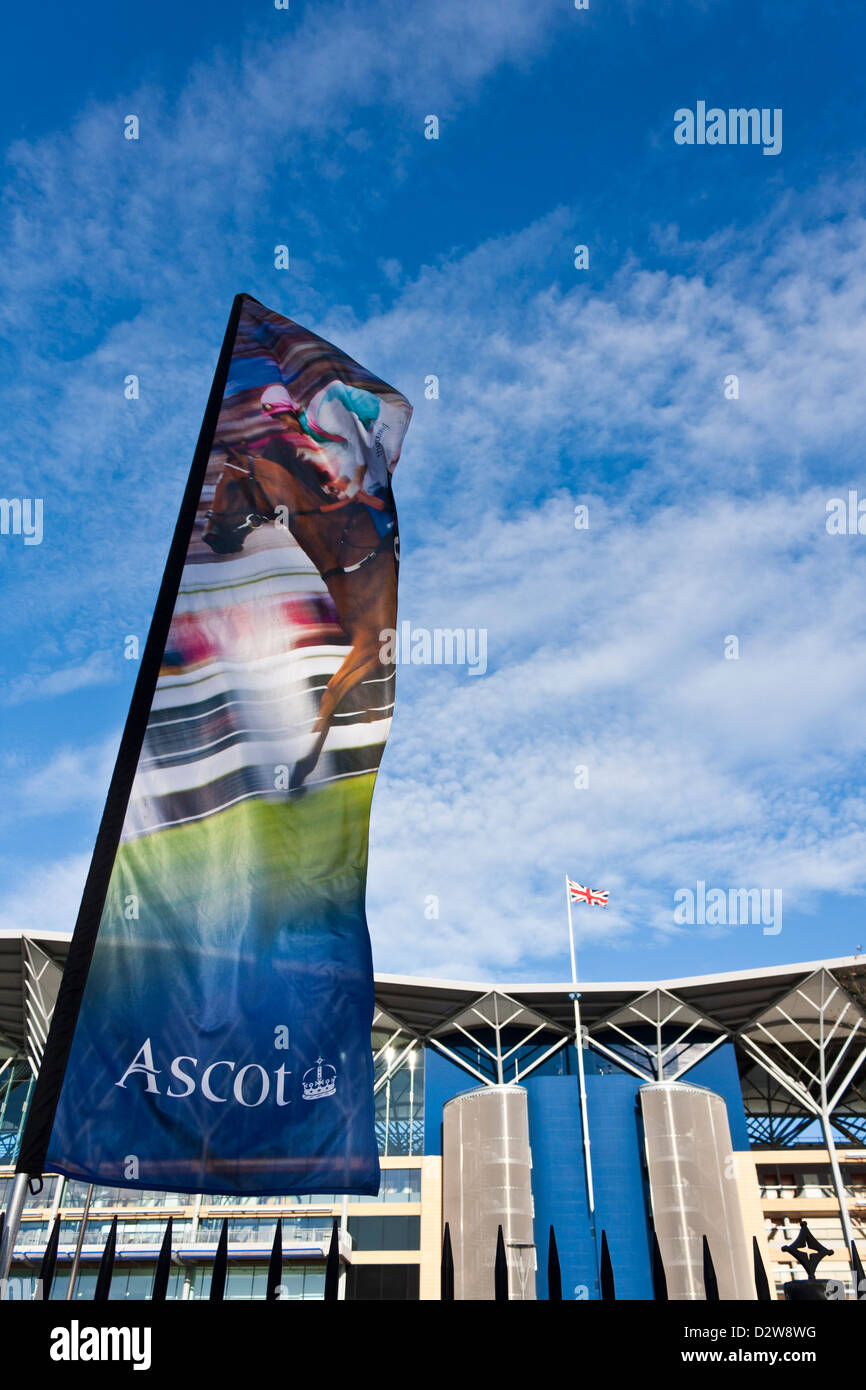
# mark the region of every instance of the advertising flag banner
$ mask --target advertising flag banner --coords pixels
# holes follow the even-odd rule
[[[371,1044],[373,980],[364,895],[370,803],[394,700],[394,664],[382,665],[382,632],[395,628],[398,560],[397,524],[391,480],[412,410],[406,399],[335,347],[246,295],[234,305],[119,754],[19,1158],[18,1172],[55,1171],[93,1183],[230,1194],[378,1192]]]

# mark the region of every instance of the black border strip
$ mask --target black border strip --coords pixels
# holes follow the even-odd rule
[[[234,299],[141,662],[106,801],[43,1056],[24,1129],[15,1172],[36,1176],[42,1173],[102,915],[165,648],[226,385],[236,333],[246,294],[237,294]]]

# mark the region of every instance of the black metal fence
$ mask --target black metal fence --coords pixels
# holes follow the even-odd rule
[[[807,1278],[785,1286],[786,1298],[814,1301],[832,1301],[826,1289],[830,1281],[813,1278],[820,1259],[829,1252],[811,1237],[804,1222],[799,1235],[789,1248],[806,1270]],[[41,1261],[36,1287],[40,1298],[49,1299],[56,1274],[61,1220],[59,1214],[55,1219]],[[118,1215],[114,1215],[101,1258],[92,1301],[108,1301],[116,1256]],[[173,1220],[168,1218],[155,1270],[150,1301],[165,1302],[171,1269]],[[224,1218],[212,1268],[209,1301],[224,1301],[227,1277],[229,1222]],[[493,1300],[506,1302],[510,1298],[508,1265],[503,1228],[499,1225],[491,1273]],[[266,1301],[280,1300],[283,1268],[282,1222],[278,1219],[268,1267]],[[334,1218],[326,1262],[324,1301],[338,1301],[340,1263],[338,1221]],[[442,1301],[455,1301],[455,1273],[450,1228],[446,1222],[442,1241],[440,1295]],[[617,1301],[616,1279],[605,1230],[601,1232],[599,1259],[599,1286],[602,1301]],[[563,1301],[561,1267],[554,1226],[549,1227],[547,1263],[548,1301]],[[651,1251],[652,1281],[655,1301],[668,1301],[668,1284],[658,1240],[653,1230]],[[705,1301],[720,1301],[719,1287],[709,1242],[705,1234],[702,1238],[702,1269]],[[752,1237],[755,1296],[758,1301],[775,1301],[756,1237]],[[857,1301],[866,1301],[866,1276],[854,1241],[850,1251]],[[797,1246],[810,1250],[810,1258],[802,1258]],[[4,1214],[0,1212],[0,1234],[2,1238]],[[824,1253],[815,1255],[814,1246]]]
[[[832,1281],[813,1278],[817,1264],[829,1252],[810,1236],[806,1223],[801,1223],[798,1239],[788,1247],[806,1270],[807,1279],[785,1284],[785,1299],[809,1301],[833,1301],[833,1295],[827,1291]],[[506,1250],[502,1226],[498,1226],[492,1281],[494,1300],[509,1300],[510,1296]],[[601,1231],[599,1256],[599,1286],[602,1302],[617,1301],[616,1280],[605,1230]],[[561,1268],[554,1226],[549,1227],[547,1261],[548,1301],[563,1301]],[[449,1226],[446,1222],[442,1249],[440,1297],[444,1301],[453,1301],[455,1297],[454,1264]],[[721,1302],[717,1276],[708,1239],[705,1234],[702,1238],[702,1271],[705,1302]],[[658,1239],[653,1230],[651,1253],[652,1284],[654,1301],[668,1301],[668,1284]],[[757,1301],[775,1301],[757,1238],[752,1238],[755,1297]],[[866,1301],[866,1279],[856,1244],[852,1242],[850,1251],[856,1301]],[[824,1253],[810,1259],[802,1258],[798,1247],[809,1246],[810,1239]],[[839,1301],[845,1301],[844,1284]]]

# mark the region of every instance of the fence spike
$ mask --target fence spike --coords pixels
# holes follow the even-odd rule
[[[228,1219],[224,1218],[213,1264],[209,1297],[210,1301],[224,1301],[227,1276],[228,1252]]]
[[[703,1275],[706,1301],[720,1301],[719,1289],[708,1240],[705,1234],[702,1238],[703,1268]]]
[[[602,1229],[601,1240],[600,1267],[600,1277],[601,1297],[603,1301],[616,1301],[616,1292],[614,1275],[607,1241],[606,1232]]]
[[[440,1301],[454,1301],[454,1267],[450,1231],[450,1223],[446,1221],[444,1229],[441,1260],[440,1279]]]
[[[108,1238],[102,1255],[98,1272],[95,1290],[93,1296],[93,1301],[108,1301],[110,1294],[110,1289],[115,1259],[118,1221],[116,1213],[112,1220]]]
[[[325,1285],[324,1296],[325,1301],[337,1301],[339,1296],[339,1248],[338,1225],[336,1217],[332,1225],[332,1229],[326,1265]]]
[[[657,1235],[654,1229],[652,1235],[652,1279],[655,1301],[668,1301],[667,1279]]]
[[[47,1244],[41,1261],[38,1280],[41,1285],[41,1298],[46,1301],[50,1298],[51,1290],[55,1274],[58,1251],[61,1219],[59,1213],[55,1218]]]
[[[278,1218],[276,1226],[273,1244],[268,1269],[266,1292],[266,1301],[278,1301],[278,1292],[282,1282],[283,1255],[282,1242],[282,1220]]]
[[[757,1237],[753,1235],[753,1266],[757,1301],[774,1301],[760,1249]]]
[[[549,1230],[548,1261],[547,1265],[548,1301],[562,1301],[561,1269],[554,1227],[551,1223]]]
[[[157,1262],[151,1296],[151,1301],[166,1301],[168,1282],[171,1268],[173,1218],[169,1215]]]
[[[502,1226],[498,1225],[498,1230],[494,1274],[494,1296],[496,1301],[509,1299],[508,1272],[506,1252]]]

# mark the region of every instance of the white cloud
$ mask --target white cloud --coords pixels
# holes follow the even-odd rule
[[[42,932],[70,932],[74,926],[89,865],[89,854],[75,854],[55,862],[44,864],[33,870],[11,891],[0,898],[0,929]]]
[[[7,703],[13,704],[35,699],[48,699],[78,690],[107,683],[117,678],[117,668],[107,652],[98,651],[92,653],[78,664],[38,673],[34,671],[12,679],[8,684],[5,693]]]
[[[492,518],[476,528],[477,555],[507,551],[513,581],[505,588],[503,566],[477,567],[473,556],[451,567],[444,596],[436,570],[443,550],[434,545],[416,554],[412,605],[402,613],[415,623],[455,617],[452,592],[465,622],[488,627],[492,673],[478,679],[436,667],[400,667],[395,724],[374,806],[370,916],[379,968],[465,976],[546,974],[564,963],[563,872],[612,891],[610,908],[579,915],[580,930],[624,941],[635,932],[675,938],[673,891],[701,879],[724,886],[782,888],[787,911],[811,908],[819,892],[866,892],[866,837],[856,778],[866,753],[866,632],[859,574],[863,537],[827,537],[820,490],[796,498],[770,494],[746,502],[717,494],[706,507],[673,504],[640,521],[612,507],[586,532],[568,532],[569,498],[555,499],[504,523]],[[724,659],[724,637],[740,633],[740,659]],[[440,918],[429,923],[423,914],[428,894],[438,895]],[[589,790],[574,788],[575,766],[589,767]]]
[[[18,816],[54,815],[74,808],[100,806],[104,803],[118,750],[119,737],[114,733],[90,746],[69,746],[58,748],[47,761],[21,778],[17,790]]]

